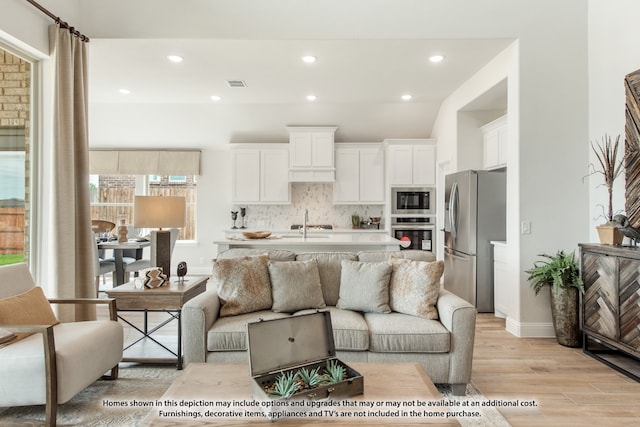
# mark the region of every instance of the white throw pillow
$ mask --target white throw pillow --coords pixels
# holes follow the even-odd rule
[[[339,299],[337,304],[337,308],[363,312],[390,313],[391,311],[389,304],[389,284],[392,271],[392,265],[387,262],[363,262],[345,260],[341,261],[342,267]]]
[[[322,308],[326,307],[323,295],[317,263],[315,260],[307,260],[303,261],[288,261],[270,262],[268,266],[271,284],[273,304],[272,311],[277,312],[286,312],[291,313],[305,309]]]

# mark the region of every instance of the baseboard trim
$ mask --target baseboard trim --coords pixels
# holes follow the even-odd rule
[[[507,317],[506,322],[506,330],[517,337],[526,338],[555,338],[555,331],[551,322],[519,322],[510,317]]]

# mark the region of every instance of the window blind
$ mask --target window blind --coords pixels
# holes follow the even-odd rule
[[[200,175],[200,151],[194,150],[189,151],[173,150],[90,150],[89,155],[90,162],[89,169],[91,174],[119,174],[142,175]]]

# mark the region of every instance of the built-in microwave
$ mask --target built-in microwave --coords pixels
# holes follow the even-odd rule
[[[404,214],[413,215],[431,215],[435,214],[435,188],[421,188],[399,187],[395,187],[391,189],[392,213],[398,215]]]

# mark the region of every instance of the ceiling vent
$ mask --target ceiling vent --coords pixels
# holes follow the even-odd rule
[[[247,87],[246,83],[242,80],[228,80],[227,83],[228,86],[232,88],[242,88]]]

